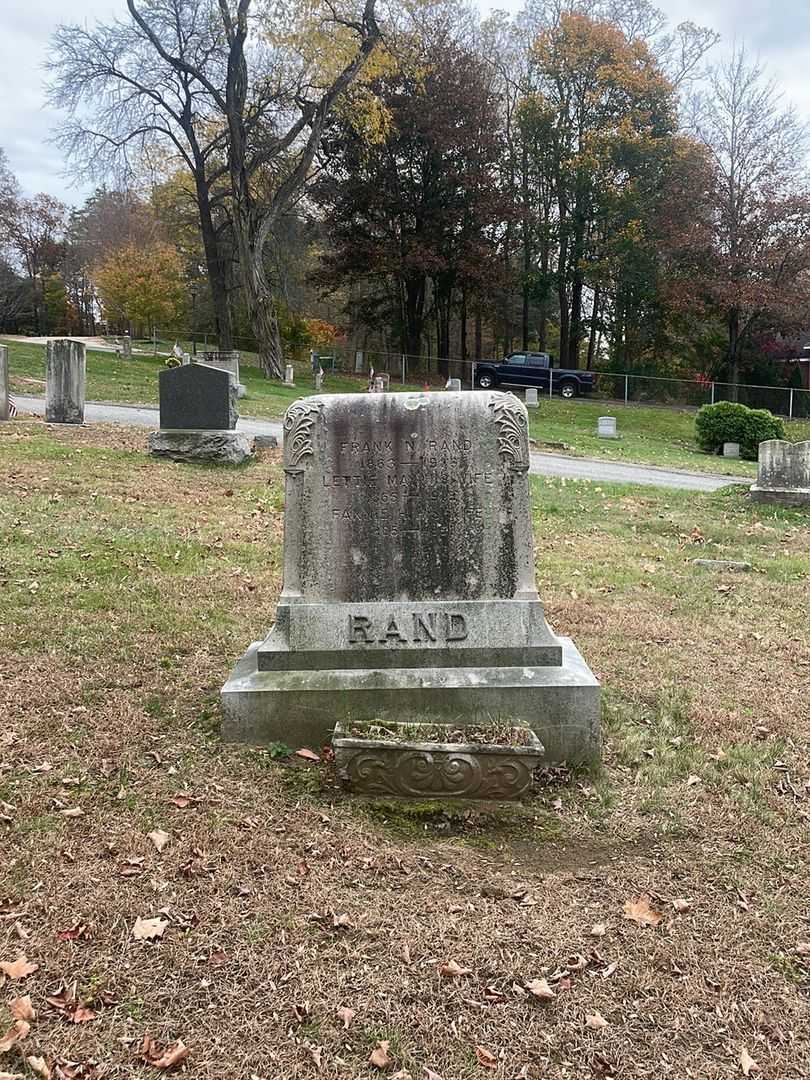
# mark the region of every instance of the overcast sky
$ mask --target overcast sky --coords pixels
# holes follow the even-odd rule
[[[73,203],[80,202],[90,189],[73,187],[63,174],[64,164],[58,151],[47,142],[50,134],[59,127],[60,116],[45,106],[42,66],[47,56],[50,35],[59,21],[85,22],[125,12],[125,0],[27,0],[0,0],[0,141],[26,194],[44,191]],[[687,19],[721,32],[723,39],[720,48],[729,48],[735,39],[745,42],[764,61],[788,98],[810,122],[810,0],[658,0],[658,5],[675,23]],[[484,6],[517,9],[519,0],[490,0]]]

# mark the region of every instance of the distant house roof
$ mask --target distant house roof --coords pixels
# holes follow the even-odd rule
[[[775,346],[771,354],[772,360],[796,362],[806,361],[810,362],[810,329],[802,331],[793,338],[776,339]]]

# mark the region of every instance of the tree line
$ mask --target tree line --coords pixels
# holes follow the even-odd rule
[[[486,18],[460,0],[392,3],[379,12],[373,0],[280,5],[261,0],[126,0],[126,12],[114,22],[57,29],[49,64],[49,96],[69,117],[57,138],[75,175],[105,184],[81,209],[68,211],[43,195],[25,200],[0,168],[0,206],[9,257],[0,267],[0,326],[26,295],[34,330],[63,309],[84,325],[102,309],[108,322],[199,322],[227,349],[246,339],[255,344],[268,375],[280,375],[287,352],[317,327],[322,341],[339,332],[351,346],[426,357],[442,372],[451,356],[466,360],[515,349],[552,351],[564,366],[774,381],[770,357],[810,322],[810,188],[805,169],[808,130],[742,46],[725,53],[712,31],[686,23],[672,29],[648,0],[531,1],[514,19],[498,12]]]

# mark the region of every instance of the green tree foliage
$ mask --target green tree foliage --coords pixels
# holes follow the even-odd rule
[[[768,440],[785,438],[784,422],[765,409],[751,409],[740,403],[723,401],[714,405],[703,405],[698,411],[695,421],[697,443],[702,449],[711,453],[719,452],[725,442],[739,443],[741,456],[750,460],[757,460],[759,443]]]

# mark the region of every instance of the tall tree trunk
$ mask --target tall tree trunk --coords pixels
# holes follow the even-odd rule
[[[729,312],[728,323],[729,346],[728,351],[729,362],[730,400],[736,403],[739,399],[739,384],[740,380],[739,361],[740,342],[739,323],[739,311],[735,307]]]
[[[212,219],[208,188],[205,182],[205,173],[198,170],[195,173],[195,185],[202,238],[219,346],[222,351],[229,351],[233,349],[232,328],[228,298],[226,269],[221,255],[219,239]]]
[[[593,297],[593,301],[587,359],[587,370],[592,370],[596,352],[597,330],[597,323],[599,318],[601,295],[601,289],[599,283],[594,286]]]
[[[475,313],[474,346],[474,359],[479,361],[482,357],[482,313],[480,304],[476,304]]]
[[[522,310],[521,331],[522,349],[526,352],[529,347],[529,282],[531,267],[529,208],[528,148],[525,137],[522,141],[521,174],[522,212],[521,228],[523,273],[522,292]]]
[[[467,288],[463,285],[461,294],[460,315],[460,355],[462,363],[466,363],[468,356],[467,333]]]

